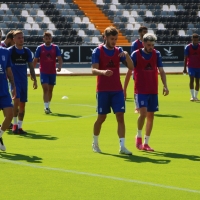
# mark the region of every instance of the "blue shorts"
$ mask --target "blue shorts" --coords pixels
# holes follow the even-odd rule
[[[158,95],[156,94],[135,94],[136,100],[136,104],[137,108],[146,107],[147,107],[147,111],[150,112],[154,112],[158,111]]]
[[[13,107],[12,100],[10,95],[9,92],[7,96],[0,96],[0,109],[2,109],[3,111],[4,108]]]
[[[189,66],[188,71],[189,76],[195,77],[196,78],[200,78],[200,68],[190,68]]]
[[[112,92],[97,92],[96,99],[97,97],[97,110],[98,114],[107,114],[111,112],[111,107],[114,113],[121,112],[125,113],[125,103],[123,91],[119,91],[115,92],[116,91]]]
[[[57,85],[56,84],[56,74],[48,74],[40,73],[40,78],[41,84]]]
[[[28,86],[27,82],[17,82],[19,83],[15,83],[16,89],[16,98],[19,98],[20,100],[20,102],[26,102],[29,100],[27,99],[28,93]]]

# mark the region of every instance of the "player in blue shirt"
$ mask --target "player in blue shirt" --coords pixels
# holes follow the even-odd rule
[[[4,132],[9,126],[12,120],[13,116],[13,109],[12,100],[9,91],[8,87],[8,83],[7,78],[8,78],[10,83],[12,86],[12,98],[14,99],[16,95],[16,91],[13,74],[12,75],[11,65],[10,54],[8,50],[2,47],[0,47],[0,110],[4,110],[3,111],[5,117],[0,128],[0,150],[6,151],[4,150],[6,150],[5,146],[3,142],[2,136]]]
[[[24,39],[23,32],[19,30],[18,30],[13,33],[15,45],[9,48],[12,64],[12,70],[14,77],[16,88],[17,94],[15,99],[14,100],[14,109],[13,126],[13,130],[12,128],[13,133],[18,134],[26,134],[26,132],[22,130],[22,125],[24,117],[25,111],[25,103],[27,102],[27,98],[28,94],[27,93],[28,89],[27,70],[27,62],[30,71],[30,75],[31,79],[33,82],[33,88],[37,90],[37,82],[33,65],[32,60],[32,55],[31,51],[27,48],[23,46],[24,44]]]

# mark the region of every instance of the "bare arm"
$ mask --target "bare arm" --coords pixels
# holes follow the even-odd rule
[[[60,72],[63,64],[63,61],[61,56],[59,56],[57,57],[58,61],[58,67],[57,71]]]
[[[38,58],[34,58],[33,62],[33,66],[35,69],[38,62],[39,59]]]
[[[133,70],[134,67],[133,62],[128,53],[129,52],[124,51],[120,53],[119,56],[121,57],[125,56],[126,58],[126,60],[122,62],[129,70]]]
[[[164,70],[163,67],[159,67],[158,69],[159,69],[160,74],[163,85],[163,92],[164,96],[168,95],[169,93],[169,91],[167,85],[166,75]]]
[[[13,100],[16,96],[16,89],[15,85],[14,78],[11,68],[12,67],[8,67],[7,69],[6,67],[6,74],[11,85],[12,91],[12,98]]]
[[[124,96],[126,100],[126,93],[127,89],[130,79],[130,78],[132,74],[132,70],[128,70],[126,74],[125,80],[124,83]]]
[[[187,73],[187,62],[188,56],[185,56],[184,59],[184,68],[183,73]]]
[[[99,70],[99,63],[95,63],[93,64],[92,65],[92,74],[95,75],[99,75],[112,76],[113,72],[114,71],[108,70]]]
[[[29,62],[28,64],[30,72],[31,79],[34,83],[33,84],[33,88],[36,89],[37,89],[37,81],[34,68],[33,66],[33,62]]]

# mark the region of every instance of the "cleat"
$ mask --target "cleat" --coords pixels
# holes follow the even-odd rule
[[[148,144],[144,144],[142,147],[142,150],[149,151],[153,151],[155,150],[151,148]]]
[[[92,147],[93,152],[97,153],[101,153],[101,151],[98,144],[94,144],[93,142]]]
[[[4,145],[2,137],[0,139],[0,150],[5,151],[6,149],[5,145]]]
[[[52,113],[50,109],[51,108],[48,108],[49,110],[50,115]]]
[[[8,129],[12,129],[13,128],[13,124],[11,123]]]
[[[23,135],[28,133],[21,128],[18,129],[18,134]]]
[[[138,114],[136,113],[139,113],[139,109],[136,108],[134,112],[134,113]]]
[[[195,96],[194,101],[198,101],[200,100],[196,97]]]
[[[142,138],[136,136],[135,141],[136,148],[139,150],[142,150]]]
[[[120,154],[131,155],[132,155],[132,152],[131,152],[124,147],[121,147],[119,151]]]
[[[190,100],[191,101],[195,101],[195,98],[191,97]]]
[[[18,125],[13,125],[12,131],[14,134],[18,134]]]
[[[45,108],[44,111],[46,114],[50,114],[50,109],[49,108]]]

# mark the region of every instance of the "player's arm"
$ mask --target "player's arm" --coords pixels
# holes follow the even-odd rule
[[[15,85],[14,78],[11,68],[12,67],[7,67],[6,70],[6,74],[9,81],[11,85],[12,91],[11,90],[12,94],[12,99],[15,99],[16,95],[16,89]]]
[[[163,85],[163,95],[165,96],[169,94],[169,91],[167,85],[166,75],[164,70],[163,67],[159,67],[158,69],[160,73],[161,78]]]
[[[63,60],[61,56],[57,56],[58,62],[58,66],[57,71],[60,72],[63,64]]]
[[[93,63],[92,66],[92,74],[96,75],[100,75],[111,76],[113,73],[113,71],[109,70],[99,70],[99,63]]]
[[[134,67],[133,62],[128,53],[129,52],[123,51],[119,54],[119,57],[125,57],[125,60],[121,62],[130,70],[133,70]]]
[[[39,58],[34,58],[33,62],[33,66],[35,69],[39,60]]]
[[[132,75],[132,70],[128,70],[126,74],[125,81],[124,82],[124,86],[123,91],[124,89],[124,95],[126,101],[126,95],[127,97],[126,93],[127,89],[130,79],[130,78]]]
[[[33,66],[33,62],[28,62],[28,65],[29,67],[31,80],[33,81],[33,88],[36,89],[37,89],[37,81],[34,68]]]
[[[189,46],[186,46],[184,50],[184,66],[183,73],[186,74],[187,72],[187,63],[189,52]]]

